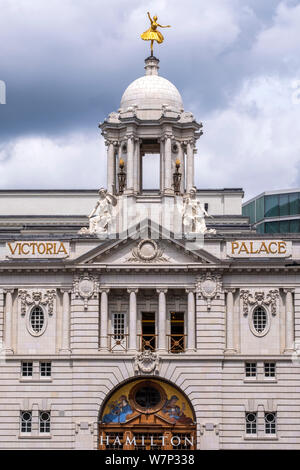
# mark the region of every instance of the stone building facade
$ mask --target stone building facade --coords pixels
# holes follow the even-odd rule
[[[182,225],[182,206],[194,184],[195,141],[201,136],[201,125],[184,109],[180,94],[172,84],[158,75],[158,60],[150,56],[146,61],[146,75],[132,83],[124,93],[119,111],[111,114],[100,126],[107,144],[107,189],[116,201],[116,205],[101,233],[89,233],[87,216],[97,201],[97,191],[0,191],[0,336],[1,340],[0,447],[6,449],[297,449],[300,445],[300,415],[298,346],[300,342],[300,280],[299,276],[300,240],[297,234],[279,238],[273,234],[266,237],[251,230],[248,217],[242,216],[242,189],[199,190],[196,196],[211,217],[206,217],[208,231],[186,233]],[[160,157],[160,190],[151,192],[142,188],[143,155],[159,153]]]

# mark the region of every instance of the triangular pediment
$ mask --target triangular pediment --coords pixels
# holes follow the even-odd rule
[[[146,219],[135,228],[126,232],[111,240],[104,241],[78,258],[73,261],[77,264],[89,265],[94,264],[114,266],[125,265],[131,266],[136,265],[145,266],[152,266],[173,265],[183,266],[194,264],[214,265],[220,264],[220,260],[215,256],[203,249],[197,241],[176,238],[173,233],[167,231],[150,220]]]

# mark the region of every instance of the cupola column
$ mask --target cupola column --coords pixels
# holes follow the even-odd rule
[[[185,164],[184,151],[183,146],[181,142],[178,142],[178,158],[180,161],[180,171],[182,176],[181,179],[181,193],[184,193],[185,185]]]
[[[106,144],[108,148],[107,153],[107,186],[108,192],[114,194],[115,190],[116,190],[115,179],[115,153],[114,142],[110,141],[107,141]]]
[[[126,194],[132,194],[134,190],[134,139],[133,135],[131,135],[126,138],[128,138],[127,149],[127,187],[125,193]]]
[[[187,146],[186,167],[186,191],[189,192],[190,190],[194,185],[194,140],[192,139],[188,141],[187,142]]]
[[[134,139],[134,184],[133,182],[134,191],[137,195],[140,191],[140,174],[139,176],[140,170],[140,139],[136,138],[138,139]]]
[[[164,156],[165,168],[164,172],[165,180],[165,193],[170,194],[172,193],[172,144],[171,137],[172,136],[168,135],[165,138],[165,146],[164,151],[165,149]]]

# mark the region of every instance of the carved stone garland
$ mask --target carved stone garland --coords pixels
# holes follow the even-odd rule
[[[48,312],[49,316],[53,316],[54,301],[56,297],[56,290],[48,290],[45,292],[39,291],[35,291],[31,292],[26,290],[19,290],[18,296],[21,302],[21,315],[25,317],[27,307],[38,306],[48,307]]]
[[[88,302],[92,297],[96,298],[98,294],[99,290],[99,282],[97,277],[86,274],[82,277],[76,277],[74,280],[74,291],[76,298],[81,297],[84,302],[84,309],[87,310],[88,306]]]
[[[196,284],[196,289],[197,295],[201,298],[206,299],[207,303],[207,309],[210,310],[211,308],[211,303],[214,298],[219,298],[222,290],[222,281],[221,283],[222,278],[220,274],[215,274],[208,272],[202,275],[197,279]]]
[[[246,316],[249,314],[249,306],[257,305],[258,306],[264,306],[264,305],[269,307],[272,315],[275,316],[277,312],[279,295],[279,289],[274,289],[267,292],[261,291],[252,292],[249,290],[240,290],[240,297],[242,301],[243,305],[243,315]]]

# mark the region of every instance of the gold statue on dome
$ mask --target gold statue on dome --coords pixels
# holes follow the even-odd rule
[[[153,45],[154,41],[157,41],[160,45],[164,40],[164,38],[160,31],[157,31],[157,27],[165,28],[172,27],[169,25],[164,26],[157,23],[158,17],[154,15],[153,20],[151,17],[149,12],[147,12],[149,19],[151,23],[151,26],[148,30],[141,34],[141,38],[146,41],[151,41],[151,56],[153,56]]]

